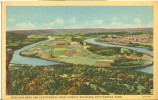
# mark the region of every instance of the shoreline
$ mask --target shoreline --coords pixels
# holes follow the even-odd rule
[[[151,66],[154,64],[148,64],[146,65],[137,67],[139,66],[136,66],[132,67],[124,68],[126,66],[122,67],[118,68],[120,67],[95,67],[92,65],[88,65],[91,66],[94,68],[104,68],[117,69],[127,69],[138,70],[136,69],[146,68]],[[21,54],[22,50],[19,54],[21,56],[25,57],[36,58],[48,61],[52,61],[53,62],[54,61],[58,63],[65,64],[72,64],[74,63],[69,63],[61,61],[54,60],[46,59],[41,58],[36,56],[31,56],[23,55]],[[74,64],[77,65],[87,65],[85,64]],[[40,66],[47,66],[45,65],[39,65]],[[51,64],[54,65],[59,65],[57,64]],[[49,40],[44,40],[47,41]],[[44,42],[44,41],[43,40],[43,42]],[[38,66],[38,65],[37,65],[37,66]]]
[[[127,67],[129,66],[117,67],[113,66],[111,67],[98,67],[100,66],[96,67],[98,66],[94,67],[93,65],[89,65],[87,66],[92,66],[94,68],[103,68],[116,69],[133,69],[133,70],[137,69],[146,68],[151,66],[154,64],[146,64],[148,65],[141,66]],[[48,59],[44,59],[36,56],[29,56],[23,55],[20,53],[21,56],[26,57],[36,58],[44,60],[52,61],[55,62],[53,61],[63,64],[72,64],[74,63],[69,63],[65,62],[52,60]],[[85,64],[73,64],[76,65],[87,65]],[[57,65],[59,64],[54,64]],[[125,68],[126,67],[128,68]]]
[[[151,49],[141,47],[137,46],[134,46],[123,43],[122,44],[114,42],[111,41],[111,42],[106,41],[102,41],[98,39],[96,39],[94,40],[101,43],[105,43],[113,45],[123,46],[134,47],[139,48],[146,49],[151,51]],[[146,46],[151,46],[149,45],[148,45]],[[138,44],[140,44],[139,42]],[[153,49],[152,48],[152,50],[153,50]]]

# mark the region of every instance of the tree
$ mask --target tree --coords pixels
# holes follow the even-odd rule
[[[10,49],[7,50],[6,63],[6,87],[7,89],[6,90],[7,94],[11,94],[11,87],[9,75],[9,64],[13,56],[14,51]]]
[[[131,52],[131,51],[125,48],[121,48],[121,52],[125,57],[126,55],[130,56]]]
[[[121,48],[114,48],[114,53],[116,56],[117,58],[119,53],[120,55]]]

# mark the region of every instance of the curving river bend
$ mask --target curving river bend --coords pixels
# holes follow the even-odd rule
[[[60,63],[52,61],[45,60],[37,58],[27,57],[22,56],[21,57],[20,52],[25,50],[28,49],[29,49],[37,45],[38,44],[48,41],[49,41],[51,40],[46,40],[44,41],[43,41],[29,45],[22,48],[18,50],[15,50],[13,56],[13,57],[10,63],[19,64],[24,64],[36,66],[49,65],[61,64],[63,63]]]
[[[24,64],[36,66],[44,66],[49,65],[64,64],[62,63],[51,61],[40,59],[39,58],[25,57],[20,55],[20,52],[33,47],[38,44],[48,41],[51,41],[49,40],[45,40],[47,41],[43,41],[29,45],[22,48],[18,50],[15,50],[13,56],[13,57],[10,63],[17,64]],[[153,56],[153,52],[146,49],[133,47],[122,46],[109,44],[101,43],[94,40],[97,38],[94,38],[90,39],[84,40],[89,43],[103,46],[110,47],[122,47],[133,50],[141,52],[147,54],[151,56]],[[138,71],[146,72],[149,73],[153,73],[153,66],[149,66],[149,67],[138,69]]]
[[[153,51],[148,50],[143,48],[132,47],[124,46],[116,45],[104,43],[98,42],[94,40],[98,38],[91,38],[93,39],[89,39],[85,40],[86,42],[97,45],[109,47],[121,47],[133,50],[146,54],[151,55],[149,56],[153,56]],[[136,70],[149,73],[153,73],[153,66],[149,66],[149,67],[138,69]]]

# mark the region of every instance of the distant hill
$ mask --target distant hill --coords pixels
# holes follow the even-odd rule
[[[56,34],[63,33],[61,34],[66,33],[64,34],[73,33],[99,33],[114,32],[138,32],[147,31],[151,31],[154,29],[150,28],[132,28],[118,29],[111,29],[97,28],[85,28],[81,29],[46,29],[32,30],[11,30],[7,31],[7,33],[11,33],[24,34],[44,34],[42,33],[48,34],[48,33],[52,34]]]

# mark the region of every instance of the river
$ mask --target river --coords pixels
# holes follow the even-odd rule
[[[18,50],[15,50],[13,56],[13,57],[10,63],[15,64],[24,64],[36,66],[44,66],[49,65],[64,64],[62,63],[51,61],[40,59],[39,58],[25,57],[20,55],[20,52],[33,47],[37,45],[38,44],[48,41],[52,40],[50,39],[48,40],[47,40],[36,43],[26,46]],[[84,40],[89,43],[103,46],[110,47],[122,47],[127,48],[132,50],[136,50],[136,51],[140,52],[153,56],[153,52],[146,49],[133,47],[122,46],[109,44],[101,43],[94,40],[97,38],[94,38],[90,39]],[[149,73],[153,73],[153,66],[149,66],[149,67],[138,69],[136,70]]]
[[[29,45],[22,48],[14,51],[13,57],[10,63],[17,64],[24,64],[36,66],[49,65],[62,64],[57,62],[45,60],[37,58],[27,57],[22,56],[21,57],[20,52],[33,47],[38,44],[48,41],[52,40],[50,38],[49,40],[43,41]]]
[[[102,46],[111,47],[121,47],[133,50],[146,54],[151,55],[149,56],[153,56],[153,51],[148,50],[143,48],[132,47],[124,46],[116,45],[104,43],[98,42],[94,40],[98,38],[93,38],[91,39],[84,40],[88,43],[89,43]],[[149,73],[153,73],[153,66],[149,66],[149,67],[138,69],[136,70],[143,72]]]

